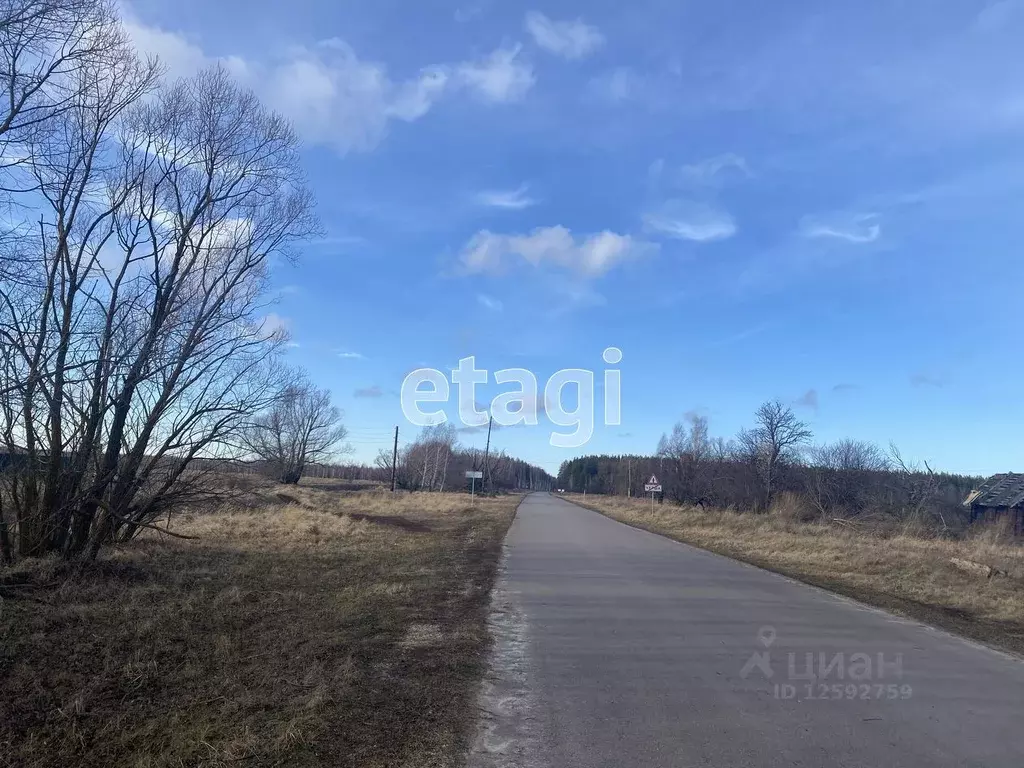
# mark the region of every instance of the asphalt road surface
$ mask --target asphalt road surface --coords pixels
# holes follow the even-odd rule
[[[468,759],[472,767],[628,768],[702,766],[839,766],[933,768],[937,766],[1024,767],[1024,662],[984,647],[763,571],[626,526],[552,496],[537,493],[524,500],[507,538],[503,572],[494,595],[491,621],[496,640],[491,669],[482,691],[480,733]]]

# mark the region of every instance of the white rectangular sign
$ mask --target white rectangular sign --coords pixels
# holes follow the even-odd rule
[[[662,492],[662,485],[658,484],[651,484],[649,483],[644,485],[645,492],[650,493],[658,493]]]
[[[467,479],[483,479],[483,471],[466,471],[465,475]]]

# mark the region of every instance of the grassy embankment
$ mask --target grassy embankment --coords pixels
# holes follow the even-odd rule
[[[218,766],[235,765],[444,766],[458,763],[474,720],[473,699],[484,661],[487,602],[503,540],[519,498],[478,499],[473,509],[464,494],[345,493],[326,486],[258,489],[248,502],[209,512],[184,512],[171,519],[173,530],[199,539],[177,540],[149,531],[129,545],[108,551],[97,564],[80,573],[55,560],[26,561],[0,573],[0,766]]]
[[[656,505],[653,513],[649,500],[572,494],[568,499],[622,522],[779,573],[936,626],[1019,653],[1024,653],[1024,548],[993,528],[980,528],[961,540],[933,538],[903,530],[884,530],[850,521],[803,522],[781,509],[765,515],[682,507],[670,504]],[[983,564],[1005,572],[988,578],[981,574],[962,571],[951,563],[952,558]]]

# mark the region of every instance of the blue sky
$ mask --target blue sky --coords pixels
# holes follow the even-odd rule
[[[306,164],[327,235],[303,248],[299,266],[277,265],[273,317],[293,335],[289,357],[331,390],[345,413],[357,459],[370,460],[401,418],[397,393],[406,372],[422,364],[448,370],[468,354],[483,368],[527,367],[543,379],[562,367],[602,368],[601,351],[612,344],[622,349],[623,425],[599,429],[585,452],[651,452],[660,434],[690,411],[707,415],[714,434],[733,435],[765,398],[791,402],[822,442],[846,436],[899,444],[909,456],[962,472],[1024,471],[1021,346],[1024,214],[1024,0],[980,1],[753,2],[398,2],[135,0],[123,9],[138,46],[160,55],[173,75],[219,61],[294,122],[306,145]],[[573,453],[548,446],[550,424],[500,431],[493,444],[553,470]],[[463,442],[482,445],[481,434],[463,433]]]

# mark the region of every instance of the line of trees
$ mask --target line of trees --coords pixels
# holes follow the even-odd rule
[[[129,538],[172,506],[212,492],[196,458],[236,457],[272,427],[261,414],[299,402],[278,359],[284,336],[264,326],[264,298],[270,259],[291,257],[293,244],[319,231],[292,127],[217,66],[172,84],[162,81],[160,63],[135,52],[111,2],[104,0],[18,0],[0,10],[0,180],[5,211],[0,228],[0,451],[10,457],[0,477],[0,541],[4,557],[52,553],[93,558],[104,543]],[[287,478],[311,456],[308,447],[280,471]]]
[[[906,460],[894,444],[885,449],[869,442],[847,439],[824,445],[814,445],[811,429],[787,406],[775,400],[761,405],[754,417],[754,426],[740,431],[735,438],[712,437],[706,417],[692,415],[661,437],[655,455],[585,456],[562,463],[556,485],[570,491],[641,497],[646,480],[656,474],[663,487],[662,498],[677,503],[707,507],[747,509],[764,512],[781,505],[797,508],[790,511],[804,518],[886,518],[946,530],[960,527],[967,521],[960,503],[981,478],[935,472],[926,462],[920,466]]]
[[[424,428],[415,441],[399,451],[395,474],[397,486],[401,489],[431,491],[460,490],[467,486],[466,471],[481,471],[484,478],[476,484],[480,492],[507,490],[550,490],[554,485],[554,478],[541,468],[508,456],[504,452],[488,454],[482,450],[464,448],[458,444],[456,427],[449,423]],[[393,451],[382,448],[375,461],[376,475],[370,479],[391,483]]]

